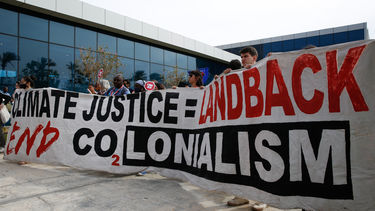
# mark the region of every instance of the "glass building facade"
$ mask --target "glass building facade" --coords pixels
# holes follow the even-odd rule
[[[368,33],[366,23],[358,24],[334,28],[324,30],[320,30],[298,34],[295,34],[284,36],[288,38],[280,37],[276,37],[279,39],[272,38],[266,39],[267,41],[262,40],[245,42],[240,45],[233,44],[229,45],[219,46],[218,47],[233,54],[240,55],[240,50],[245,47],[252,46],[257,49],[258,53],[258,60],[264,58],[268,53],[273,52],[284,52],[303,49],[305,47],[309,45],[313,45],[319,47],[342,43],[353,41],[362,40],[368,39]]]
[[[188,71],[199,69],[209,70],[206,76],[206,83],[212,80],[213,76],[226,68],[226,64],[173,50],[151,44],[105,31],[71,22],[4,4],[0,4],[0,54],[1,58],[0,87],[8,86],[11,94],[14,89],[16,81],[27,75],[34,75],[37,79],[34,87],[50,87],[81,92],[86,92],[89,80],[79,73],[77,63],[80,59],[80,53],[84,50],[91,49],[96,53],[97,49],[101,47],[112,54],[117,54],[122,65],[117,70],[133,83],[137,80],[157,80],[163,83],[163,79],[168,71],[177,71],[187,75]]]

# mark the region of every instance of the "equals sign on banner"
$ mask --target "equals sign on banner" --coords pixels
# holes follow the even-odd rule
[[[186,107],[194,107],[197,105],[197,99],[186,99]],[[188,108],[185,111],[185,117],[187,117],[194,118],[195,116],[195,110],[188,110]]]

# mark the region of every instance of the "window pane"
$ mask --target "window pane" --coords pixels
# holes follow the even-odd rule
[[[87,88],[88,88],[89,80],[84,74],[84,70],[80,69],[81,59],[80,57],[81,51],[86,54],[87,52],[87,50],[77,49],[75,49],[75,54],[74,77],[74,90],[78,92],[81,92],[88,93]],[[91,83],[93,83],[92,81]]]
[[[183,68],[186,69],[187,67],[187,56],[185,56],[187,55],[177,54],[177,65],[179,68]]]
[[[66,90],[74,90],[74,84],[72,79],[74,78],[74,49],[69,47],[60,46],[51,44],[50,47],[50,58],[51,64],[56,64],[54,65],[50,65],[50,68],[52,71],[50,75],[54,75],[54,77],[50,77],[50,87],[53,87]]]
[[[164,50],[164,64],[167,65],[172,66],[176,66],[176,53],[170,51]]]
[[[48,41],[48,21],[44,19],[39,18],[23,14],[20,14],[20,36],[26,37],[30,38],[44,41]]]
[[[136,59],[135,64],[135,70],[134,79],[135,81],[140,80],[148,80],[149,72],[149,63],[147,62],[137,61]]]
[[[54,21],[50,21],[50,42],[66,45],[70,46],[74,46],[74,27],[69,25],[64,24],[55,22]]]
[[[263,45],[263,49],[264,55],[265,57],[268,53],[273,51],[272,46],[272,44],[270,43],[266,43],[264,44]]]
[[[20,38],[20,43],[19,49],[20,57],[20,77],[33,75],[38,79],[35,83],[35,88],[48,87],[49,74],[48,63],[48,47],[46,43],[25,39]]]
[[[182,69],[178,68],[178,74],[182,76],[183,76],[182,80],[187,81],[188,81],[188,75],[189,77],[188,70],[184,69]]]
[[[0,55],[2,60],[0,74],[0,86],[2,87],[7,86],[9,90],[9,93],[12,93],[14,89],[15,83],[17,79],[17,63],[18,59],[17,52],[17,38],[12,36],[0,35]]]
[[[163,65],[155,64],[151,64],[151,69],[150,80],[155,80],[161,83],[164,83],[163,76],[164,76],[163,73],[164,75]]]
[[[111,53],[114,54],[116,53],[116,38],[112,36],[100,33],[98,33],[98,48],[101,47],[106,51]]]
[[[349,34],[345,31],[346,32],[342,32],[336,33],[334,35],[334,43],[336,44],[340,43],[344,43],[348,41],[347,40],[348,36],[346,35]]]
[[[272,52],[280,52],[284,51],[282,49],[282,42],[280,41],[276,41],[278,42],[272,42],[271,44],[272,48]]]
[[[319,42],[320,46],[325,46],[334,44],[333,41],[333,34],[325,34],[327,35],[322,35],[318,38],[320,38]]]
[[[130,58],[134,58],[134,42],[132,41],[127,40],[119,38],[118,41],[118,54],[121,56],[129,57]]]
[[[157,63],[159,64],[163,64],[163,50],[159,48],[153,47],[151,47],[151,62]]]
[[[18,17],[16,12],[11,11],[3,9],[0,8],[0,32],[11,34],[13,35],[17,35]]]
[[[81,28],[76,27],[76,41],[75,46],[81,48],[87,48],[85,49],[91,48],[92,50],[97,49],[96,44],[96,35],[97,33],[93,31]]]
[[[294,41],[292,40],[286,40],[284,41],[283,42],[283,50],[284,52],[289,51],[295,50],[294,49]]]
[[[358,30],[348,31],[348,41],[351,41],[364,40],[364,31],[362,29]]]
[[[183,81],[187,82],[187,75],[188,77],[187,71],[183,70],[181,75],[181,71],[175,67],[168,66],[164,66],[164,73],[165,79],[164,84],[169,88],[173,86],[178,86],[178,81],[185,80]]]
[[[295,49],[297,50],[304,49],[302,48],[306,47],[306,38],[298,38],[300,39],[295,39],[294,42]]]
[[[306,45],[311,45],[320,46],[319,43],[319,36],[315,36],[311,37],[307,37],[306,40]]]
[[[149,47],[150,46],[139,43],[135,43],[135,58],[138,59],[146,61],[149,61]]]
[[[119,72],[122,73],[125,79],[129,79],[133,84],[134,68],[134,59],[132,59],[120,57],[120,60],[123,65],[119,67]]]
[[[189,56],[188,59],[188,69],[191,70],[196,70],[197,66],[196,62],[196,58],[192,57]]]

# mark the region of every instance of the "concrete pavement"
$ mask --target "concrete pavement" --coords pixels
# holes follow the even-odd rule
[[[225,202],[234,197],[222,192],[205,190],[185,182],[173,179],[166,178],[154,173],[150,173],[143,176],[134,176],[118,175],[102,172],[75,169],[70,167],[45,165],[32,163],[21,166],[14,162],[8,161],[3,159],[3,154],[0,154],[0,210],[95,210],[151,210],[155,211],[174,210],[234,210],[239,211],[246,210],[250,210],[250,206],[246,205],[238,207],[227,207]],[[264,211],[274,211],[280,210],[272,207],[267,207]],[[255,203],[250,200],[250,204]]]

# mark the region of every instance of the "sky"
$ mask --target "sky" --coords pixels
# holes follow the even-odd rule
[[[298,0],[261,0],[257,1],[249,0],[82,0],[88,3],[159,27],[201,42],[214,46],[261,39],[317,30],[366,22],[370,39],[375,39],[375,1],[373,0]]]

